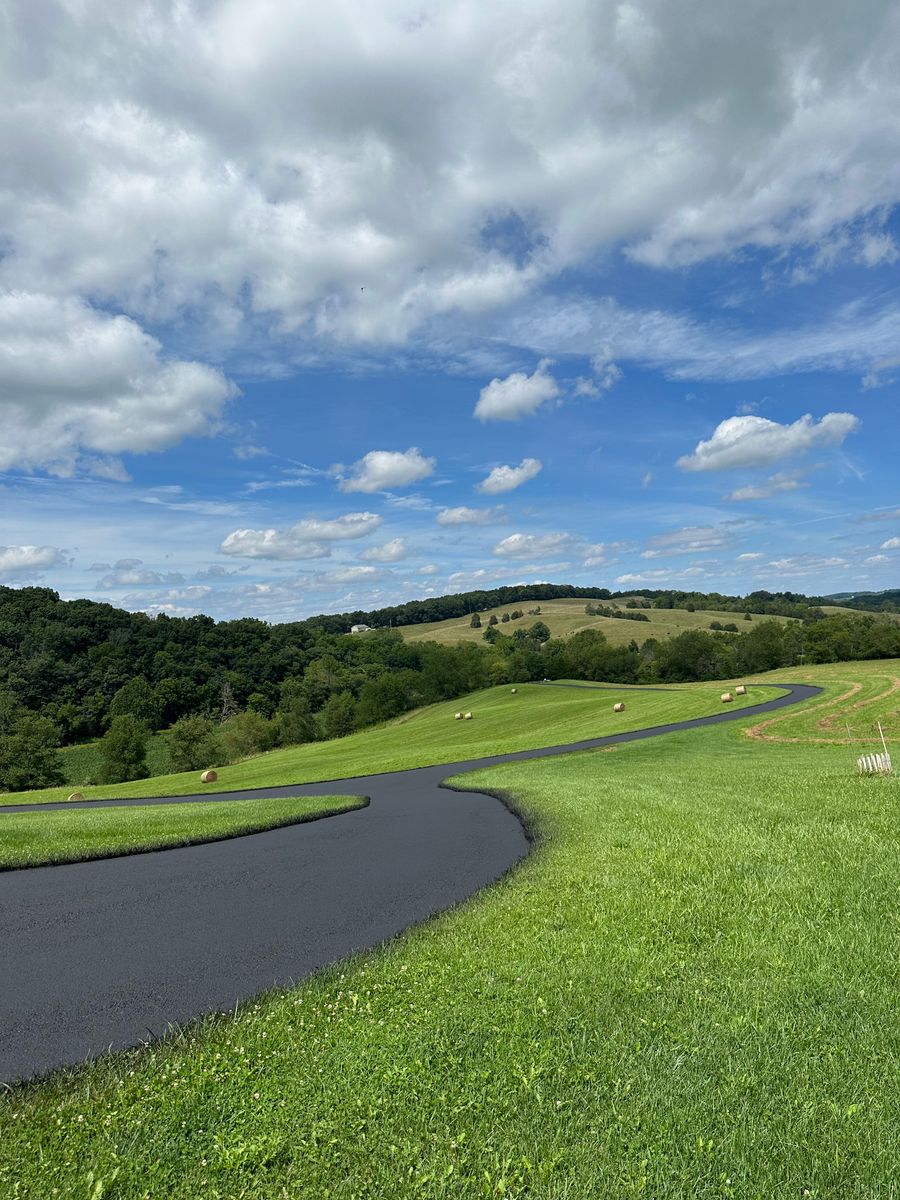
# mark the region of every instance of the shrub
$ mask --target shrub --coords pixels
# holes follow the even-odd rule
[[[219,726],[207,718],[200,716],[189,716],[181,719],[172,726],[167,739],[170,769],[177,772],[203,769],[209,767],[222,759],[224,751]]]
[[[104,784],[118,783],[149,777],[149,769],[146,762],[146,752],[149,730],[145,724],[132,715],[124,714],[113,718],[108,731],[101,740],[99,746],[100,764],[97,781]]]

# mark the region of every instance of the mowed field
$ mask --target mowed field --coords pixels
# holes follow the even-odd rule
[[[219,769],[216,791],[335,779],[481,757],[516,750],[555,745],[704,715],[721,710],[721,684],[696,683],[646,690],[620,685],[610,690],[580,686],[567,687],[533,684],[504,685],[408,712],[394,720],[339,739],[274,750]],[[154,776],[125,784],[80,788],[86,799],[194,794],[202,789],[198,772]],[[63,787],[30,792],[0,794],[0,806],[24,802],[66,800],[70,789]],[[771,698],[779,693],[764,684],[735,699],[732,707],[741,707]],[[473,712],[472,721],[455,721],[455,712],[465,710]],[[626,703],[625,713],[615,714],[612,708],[616,702]]]
[[[900,1163],[900,1026],[896,1020],[900,846],[897,781],[856,774],[856,744],[822,741],[823,719],[871,724],[896,713],[900,661],[779,670],[777,678],[822,684],[826,694],[794,711],[597,751],[498,767],[456,780],[509,796],[526,813],[538,844],[523,865],[475,898],[372,953],[336,967],[292,990],[271,993],[233,1013],[203,1020],[161,1043],[14,1089],[0,1099],[0,1192],[18,1200],[28,1197],[282,1197],[576,1200],[814,1197],[818,1200],[883,1200],[895,1195]]]
[[[588,616],[585,612],[586,601],[582,599],[562,599],[549,601],[525,601],[480,612],[483,627],[472,629],[470,616],[435,622],[397,627],[405,639],[412,641],[435,641],[446,645],[466,641],[481,642],[491,614],[496,615],[499,623],[504,613],[519,610],[525,614],[519,620],[497,625],[501,632],[508,635],[518,628],[528,628],[538,619],[547,625],[553,637],[566,637],[587,628],[600,629],[612,645],[626,645],[634,638],[639,644],[651,637],[661,639],[692,629],[708,629],[710,622],[734,623],[742,633],[753,627],[741,613],[710,611],[689,611],[682,609],[652,609],[640,610],[649,618],[647,622],[608,617]],[[634,611],[626,608],[626,598],[617,601],[599,602],[608,607],[616,605],[624,612]],[[540,606],[540,615],[529,615],[529,610]],[[751,620],[774,619],[756,615]],[[774,618],[786,624],[791,618]]]

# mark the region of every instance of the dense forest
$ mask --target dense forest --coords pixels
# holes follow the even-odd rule
[[[108,760],[104,780],[141,777],[145,739],[151,731],[168,729],[172,769],[187,769],[281,745],[341,735],[427,703],[452,698],[491,684],[551,678],[580,678],[624,683],[717,679],[799,663],[900,656],[900,626],[870,613],[823,615],[816,600],[790,593],[757,593],[745,598],[674,592],[643,593],[628,617],[639,622],[643,607],[691,607],[800,617],[788,624],[764,619],[711,631],[689,631],[665,640],[648,639],[613,648],[599,630],[585,630],[567,639],[553,639],[542,621],[485,629],[485,643],[450,647],[428,642],[406,643],[389,620],[410,619],[406,607],[271,626],[253,618],[218,623],[205,615],[188,618],[150,617],[86,600],[63,601],[49,588],[0,588],[0,788],[12,789],[61,781],[55,747],[103,737]],[[422,602],[430,620],[518,601],[587,594],[591,610],[605,611],[592,601],[613,598],[609,591],[544,585],[464,594]],[[365,636],[347,636],[345,629],[357,621],[381,626]]]

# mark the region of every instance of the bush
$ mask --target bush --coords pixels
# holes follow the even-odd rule
[[[259,753],[272,748],[277,736],[277,725],[256,712],[249,710],[231,717],[222,727],[222,743],[229,762],[233,762]]]
[[[189,716],[181,719],[172,726],[167,738],[170,769],[175,772],[206,769],[222,760],[224,751],[219,726],[212,721],[202,716]]]
[[[322,711],[322,728],[326,738],[335,738],[345,736],[353,731],[356,721],[356,705],[351,692],[344,691],[329,698]]]
[[[27,712],[10,722],[9,732],[0,737],[0,788],[15,791],[60,785],[65,782],[61,758],[58,752],[60,738],[59,729],[51,719]]]

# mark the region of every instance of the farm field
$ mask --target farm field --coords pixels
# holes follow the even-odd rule
[[[507,685],[486,689],[470,696],[413,710],[387,723],[342,738],[276,750],[219,769],[216,791],[334,779],[480,757],[515,750],[554,745],[699,716],[721,710],[721,683],[682,684],[649,692],[623,685],[612,690],[519,684],[515,695]],[[201,788],[198,771],[134,781],[130,783],[80,789],[87,799],[194,794]],[[68,788],[54,788],[31,792],[0,794],[0,805],[35,801],[66,800]],[[735,699],[732,708],[757,703],[779,694],[764,684]],[[473,721],[454,721],[454,712],[471,708]],[[626,704],[625,714],[614,714],[611,709],[618,700]]]
[[[444,621],[397,627],[405,639],[412,641],[434,641],[444,644],[481,641],[491,615],[496,615],[500,622],[503,613],[518,609],[524,613],[523,618],[498,625],[501,632],[509,635],[517,628],[528,628],[536,621],[543,621],[549,628],[553,637],[566,637],[587,628],[600,629],[612,646],[626,645],[634,638],[640,643],[651,637],[659,639],[679,634],[691,629],[708,629],[711,621],[736,624],[740,632],[753,628],[751,622],[746,622],[742,613],[709,611],[690,612],[684,609],[641,609],[650,620],[646,622],[609,617],[589,616],[584,612],[587,601],[581,599],[562,599],[540,602],[525,601],[480,612],[483,627],[472,629],[469,616],[448,619]],[[624,612],[633,611],[625,608],[627,597],[617,601],[599,602],[609,607],[616,605]],[[786,623],[792,618],[768,618],[757,615],[752,620],[774,619]],[[540,606],[540,615],[530,616],[528,610]]]
[[[0,1100],[0,1186],[9,1197],[269,1197],[612,1198],[815,1197],[819,1200],[883,1200],[900,1172],[900,1032],[896,1020],[900,847],[895,780],[857,776],[853,746],[819,742],[822,718],[864,701],[867,721],[895,712],[900,662],[871,662],[779,671],[777,677],[825,685],[825,696],[789,714],[794,741],[762,741],[748,720],[593,752],[497,767],[456,781],[508,794],[526,812],[538,845],[521,867],[462,906],[369,954],[332,969],[290,991],[271,993],[231,1014],[205,1020],[160,1043],[12,1090]]]
[[[363,806],[364,800],[347,797],[303,797],[262,800],[242,800],[115,808],[55,810],[45,812],[7,813],[0,816],[0,870],[81,860],[193,844],[277,827]]]
[[[60,754],[67,785],[81,787],[90,779],[96,776],[100,768],[99,740],[91,742],[83,743],[62,748]],[[146,759],[151,775],[163,774],[168,766],[169,760],[166,733],[155,733],[148,738]]]

